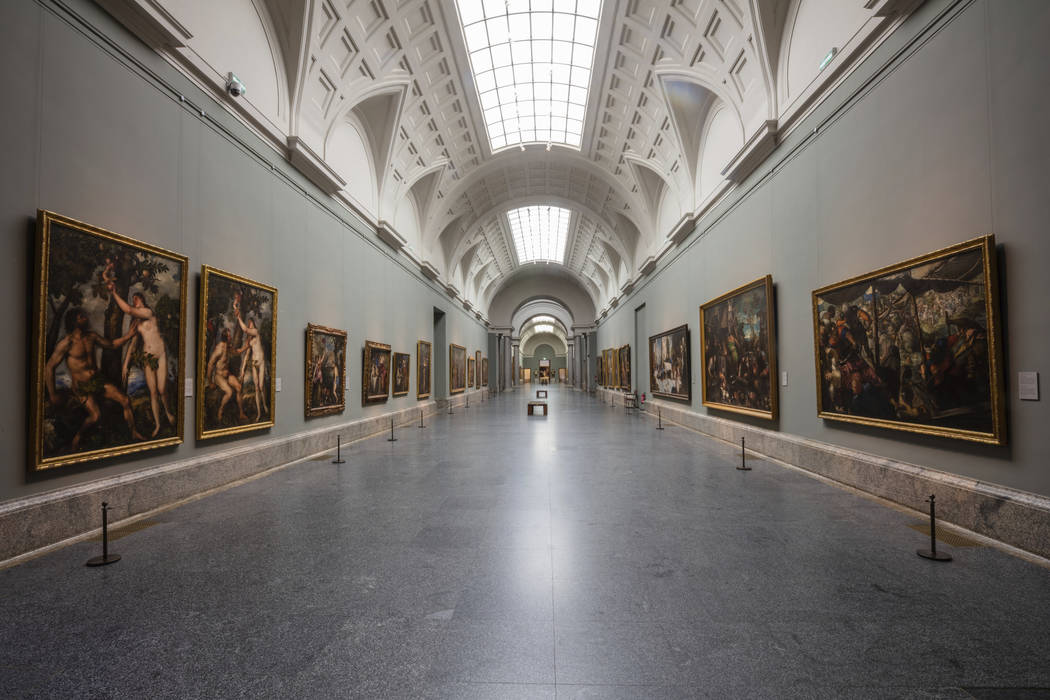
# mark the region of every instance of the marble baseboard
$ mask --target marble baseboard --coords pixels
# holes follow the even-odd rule
[[[391,418],[397,426],[417,422],[421,408],[427,416],[448,408],[449,400],[430,400],[399,410],[341,424],[251,443],[218,452],[142,469],[0,504],[0,562],[97,531],[100,525],[99,505],[106,500],[111,506],[110,519],[112,523],[146,513],[333,448],[339,435],[345,444],[389,431]],[[451,398],[453,406],[465,405],[468,395],[460,394]],[[471,406],[482,403],[480,390],[469,393]]]
[[[931,493],[936,495],[938,518],[976,533],[1046,558],[1050,558],[1050,498],[917,465],[890,459],[793,435],[782,433],[700,413],[670,402],[649,400],[642,412],[655,419],[658,407],[663,420],[736,445],[745,437],[748,452],[768,457],[921,512],[928,512],[927,499]],[[599,388],[598,397],[607,403],[612,400],[621,405],[622,393]]]

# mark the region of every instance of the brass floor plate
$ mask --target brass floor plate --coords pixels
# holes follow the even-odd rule
[[[162,521],[145,519],[121,527],[110,529],[108,539],[113,541],[134,533],[151,527],[160,523]],[[91,538],[87,541],[94,542],[102,542],[101,534]]]
[[[964,537],[944,529],[938,527],[937,540],[953,547],[981,547],[982,545],[975,541]],[[910,528],[927,536],[928,538],[930,531],[929,524],[910,524]]]

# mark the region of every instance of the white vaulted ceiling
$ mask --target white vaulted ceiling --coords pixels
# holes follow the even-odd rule
[[[188,76],[220,95],[225,104],[323,189],[375,225],[384,239],[484,315],[520,265],[506,213],[523,206],[560,207],[571,212],[563,261],[531,264],[561,269],[590,297],[597,311],[609,307],[706,211],[768,155],[778,141],[878,41],[885,37],[922,0],[603,0],[589,74],[579,61],[522,73],[515,91],[500,93],[518,104],[499,113],[502,127],[492,132],[477,90],[456,0],[97,0]],[[471,5],[467,15],[528,17],[532,10],[576,13],[576,0],[489,0]],[[555,74],[569,85],[585,75],[589,94],[585,108],[555,104],[563,93],[553,84]],[[243,78],[249,92],[234,99],[223,91],[229,71]],[[543,38],[550,27],[537,20],[529,34],[520,28],[512,36]],[[568,110],[584,119],[575,133],[558,116]],[[593,21],[584,17],[575,38],[586,43]],[[529,54],[511,46],[514,57],[541,56],[534,41]],[[595,0],[586,0],[579,12],[593,17]],[[486,74],[480,88],[489,91],[494,74]],[[490,133],[506,134],[492,149]],[[495,93],[485,93],[490,117]],[[539,101],[554,89],[555,101]],[[507,39],[495,32],[486,41]]]

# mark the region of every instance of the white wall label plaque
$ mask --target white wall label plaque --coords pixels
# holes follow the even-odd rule
[[[194,379],[190,378],[185,379],[184,396],[187,397],[192,397],[193,393]]]
[[[786,371],[782,371],[781,374],[781,386],[785,386],[784,387],[788,386],[788,372]]]
[[[275,386],[276,392],[280,392],[282,389],[282,378],[278,377],[276,380]]]
[[[1023,371],[1018,373],[1018,395],[1021,400],[1039,401],[1039,387],[1038,372],[1031,372]]]

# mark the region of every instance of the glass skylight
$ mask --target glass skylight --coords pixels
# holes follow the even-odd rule
[[[580,148],[601,0],[457,0],[460,18],[492,150],[532,142],[558,143]]]
[[[554,326],[549,324],[539,324],[534,327],[535,334],[546,333],[554,333]]]
[[[530,206],[511,210],[506,214],[514,242],[519,264],[534,261],[546,261],[563,262],[571,212],[563,208],[547,206]]]

